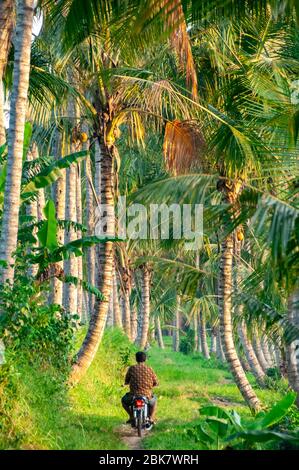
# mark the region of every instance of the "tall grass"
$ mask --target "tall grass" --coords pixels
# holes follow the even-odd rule
[[[65,383],[65,375],[49,365],[41,367],[33,361],[29,363],[21,358],[15,359],[12,364],[7,358],[8,364],[0,368],[1,377],[0,392],[0,449],[124,449],[124,445],[115,431],[115,427],[123,422],[125,418],[125,414],[120,405],[122,390],[123,375],[128,362],[132,362],[134,349],[129,343],[123,333],[117,330],[107,330],[95,360],[87,374],[79,385],[68,391]]]

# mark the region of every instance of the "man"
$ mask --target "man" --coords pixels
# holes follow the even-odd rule
[[[152,369],[145,364],[147,357],[144,352],[136,352],[136,360],[137,364],[129,367],[125,379],[125,385],[130,385],[130,392],[126,393],[122,398],[122,405],[128,414],[130,418],[127,422],[127,424],[133,424],[133,416],[131,406],[133,396],[144,396],[148,398],[149,402],[149,417],[152,424],[155,424],[155,416],[157,404],[157,399],[155,395],[153,395],[152,388],[158,385],[157,377]]]

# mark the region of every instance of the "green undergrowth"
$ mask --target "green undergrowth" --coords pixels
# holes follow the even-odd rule
[[[120,398],[124,391],[122,387],[123,377],[127,365],[132,362],[134,350],[121,331],[115,330],[111,331],[107,330],[94,362],[79,385],[68,391],[65,385],[65,375],[49,365],[42,367],[36,363],[14,359],[14,366],[1,366],[0,414],[0,448],[5,449],[122,449],[126,448],[114,429],[125,420],[125,414],[120,405]]]
[[[220,363],[216,359],[206,360],[200,354],[188,355],[172,351],[168,348],[163,351],[152,347],[149,359],[160,379],[160,385],[157,391],[159,407],[158,412],[158,422],[153,432],[144,439],[143,445],[147,449],[179,450],[200,448],[199,444],[193,440],[186,430],[200,422],[199,411],[200,406],[210,403],[236,410],[240,415],[249,418],[251,414],[233,380],[231,375],[226,366]],[[256,392],[265,406],[269,406],[281,398],[282,394],[274,390],[262,390],[255,387]],[[249,380],[254,383],[253,377]]]
[[[36,362],[15,361],[12,369],[9,374],[5,374],[5,365],[0,368],[2,376],[0,395],[1,426],[0,431],[0,448],[21,449],[127,449],[126,444],[122,440],[118,431],[119,427],[127,418],[120,404],[121,396],[127,391],[122,385],[126,367],[133,362],[135,349],[128,341],[121,331],[114,329],[108,329],[105,334],[95,360],[80,383],[69,391],[65,385],[65,372],[58,372],[53,366],[41,367]],[[178,352],[172,352],[168,344],[165,350],[161,350],[154,346],[148,352],[148,362],[156,372],[160,383],[156,391],[158,398],[158,421],[156,427],[142,440],[142,446],[146,449],[174,450],[179,449],[197,449],[201,446],[191,438],[187,431],[199,422],[199,409],[202,405],[210,403],[236,410],[241,416],[250,418],[251,414],[235,384],[227,367],[213,358],[208,361],[198,354],[188,355]],[[256,391],[265,406],[269,406],[283,397],[280,390],[261,390],[254,385]],[[77,337],[78,346],[84,334],[83,330]],[[254,384],[254,379],[249,375],[250,381]]]

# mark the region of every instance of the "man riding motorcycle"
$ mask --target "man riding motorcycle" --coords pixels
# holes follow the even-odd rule
[[[122,405],[130,417],[126,424],[134,425],[134,419],[132,409],[132,401],[134,396],[144,396],[148,398],[150,424],[155,424],[155,416],[157,405],[157,397],[153,394],[152,389],[159,384],[153,369],[145,364],[147,357],[145,353],[140,351],[136,353],[136,365],[130,366],[126,374],[125,381],[125,385],[130,385],[130,392],[126,393],[122,398]]]

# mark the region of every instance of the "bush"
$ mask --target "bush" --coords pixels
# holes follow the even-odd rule
[[[299,432],[299,411],[296,405],[294,405],[296,404],[292,405],[287,414],[281,423],[279,427],[281,432]],[[298,449],[299,447],[290,442],[282,442],[284,443],[280,443],[279,448],[281,450],[289,450]]]
[[[265,383],[266,387],[270,389],[274,390],[283,394],[287,393],[289,388],[287,380],[283,377],[279,369],[274,367],[272,368],[268,368],[266,372]]]
[[[279,380],[282,376],[280,371],[279,368],[275,367],[271,367],[273,368],[268,368],[266,372],[266,375],[271,378],[275,380]]]
[[[51,363],[57,367],[66,367],[72,349],[74,332],[76,325],[76,316],[68,316],[59,305],[53,304],[51,305],[46,302],[46,286],[38,284],[32,277],[25,276],[23,272],[16,272],[14,284],[11,286],[7,283],[0,286],[0,335],[3,341],[5,348],[12,354],[26,356],[31,360],[42,362]]]
[[[255,417],[250,420],[243,420],[239,414],[235,411],[228,411],[227,409],[212,405],[205,406],[200,409],[200,413],[205,419],[196,426],[186,432],[200,444],[202,449],[214,450],[229,449],[261,449],[269,443],[277,447],[287,446],[291,448],[298,449],[299,443],[299,434],[298,429],[291,430],[289,429],[284,430],[281,425],[283,421],[290,412],[293,406],[296,396],[292,391],[268,410],[258,413]]]
[[[185,354],[192,354],[194,350],[195,346],[195,339],[194,330],[193,330],[189,328],[187,331],[186,336],[183,337],[180,342],[180,352],[184,353]]]
[[[6,365],[0,367],[0,449],[33,448],[47,448],[53,437],[47,429],[59,429],[61,418],[61,410],[68,405],[67,390],[65,380],[66,376],[63,371],[59,371],[51,365],[41,367],[39,363],[28,363],[28,357],[20,356],[12,362],[9,356]]]
[[[58,419],[59,414],[57,410],[64,398],[66,389],[65,383],[69,371],[71,354],[73,349],[73,341],[76,317],[67,316],[61,307],[57,305],[49,305],[46,300],[47,293],[47,286],[39,283],[25,273],[25,266],[18,266],[15,273],[15,280],[12,287],[7,283],[0,285],[0,336],[3,342],[5,349],[3,357],[5,361],[0,367],[0,448],[18,448],[33,427],[36,433],[43,424],[43,417],[48,412],[49,419]]]

